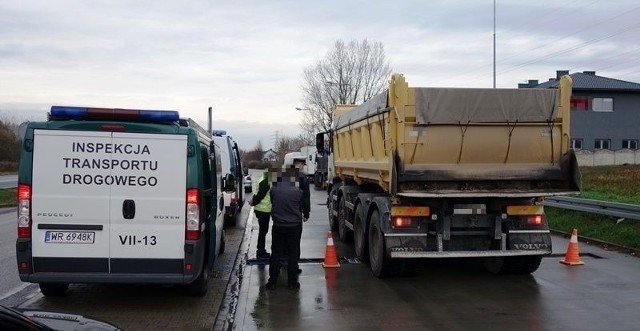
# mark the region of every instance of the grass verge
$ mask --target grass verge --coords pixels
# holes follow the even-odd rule
[[[634,249],[640,250],[640,220],[625,219],[619,222],[619,218],[596,214],[573,211],[563,209],[547,207],[546,211],[550,227],[555,230],[570,233],[574,228],[578,229],[579,236],[587,237]],[[622,165],[616,166],[581,167],[582,181],[582,190],[579,198],[635,204],[640,205],[640,165]]]
[[[15,189],[0,189],[0,207],[14,206],[17,205],[17,196],[16,198],[17,190]]]
[[[556,208],[546,207],[545,210],[551,228],[560,231],[567,233],[571,233],[572,229],[578,229],[578,235],[591,238],[634,249],[640,251],[640,221],[627,219],[618,222],[619,218],[596,214],[572,211]]]

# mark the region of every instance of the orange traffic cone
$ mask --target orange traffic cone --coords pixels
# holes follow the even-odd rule
[[[578,244],[577,233],[577,229],[573,229],[568,248],[564,259],[559,262],[571,266],[579,265],[583,265],[585,263],[580,260]]]
[[[327,245],[326,245],[324,262],[322,264],[323,267],[327,268],[340,267],[340,265],[337,259],[337,253],[333,242],[331,230],[328,233]]]

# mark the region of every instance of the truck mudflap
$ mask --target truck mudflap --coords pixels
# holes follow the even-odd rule
[[[551,238],[548,230],[533,231],[523,230],[512,230],[507,234],[503,234],[500,242],[500,246],[495,249],[489,250],[471,250],[445,251],[443,248],[443,239],[441,234],[429,240],[437,240],[437,250],[429,249],[427,243],[427,234],[406,235],[390,234],[385,234],[386,253],[392,258],[450,258],[473,257],[497,257],[520,256],[538,256],[551,254],[552,250]]]

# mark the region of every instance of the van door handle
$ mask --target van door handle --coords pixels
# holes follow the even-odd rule
[[[135,217],[135,213],[136,209],[134,200],[123,200],[122,211],[123,217],[126,219],[132,219]]]

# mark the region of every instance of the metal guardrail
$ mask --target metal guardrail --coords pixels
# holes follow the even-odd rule
[[[0,189],[5,189],[16,188],[17,186],[18,176],[16,175],[3,175],[5,176],[0,176]]]
[[[623,203],[619,203],[595,200],[570,197],[547,197],[544,202],[545,206],[567,209],[578,211],[587,212],[636,220],[640,220],[640,205],[636,205]]]

